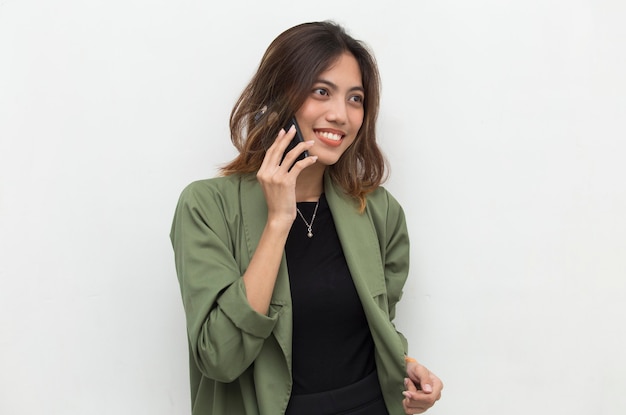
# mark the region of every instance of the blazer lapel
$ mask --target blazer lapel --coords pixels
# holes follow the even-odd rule
[[[356,201],[344,193],[342,189],[334,185],[328,174],[325,174],[325,192],[328,203],[331,210],[337,231],[347,263],[362,301],[366,300],[364,295],[368,294],[370,298],[386,291],[383,265],[381,259],[381,253],[376,232],[368,213],[359,214]]]

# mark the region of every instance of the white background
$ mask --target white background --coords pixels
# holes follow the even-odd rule
[[[175,203],[182,188],[192,180],[213,176],[218,166],[234,156],[227,129],[229,112],[270,41],[284,29],[305,21],[334,19],[371,46],[378,59],[384,83],[379,140],[393,168],[387,186],[406,208],[412,239],[412,270],[396,323],[411,341],[411,352],[446,382],[443,399],[431,410],[431,414],[543,414],[626,414],[626,127],[626,3],[617,0],[433,1],[242,1],[156,0],[0,0],[0,414],[186,414],[189,408],[186,337],[183,314],[168,236]]]

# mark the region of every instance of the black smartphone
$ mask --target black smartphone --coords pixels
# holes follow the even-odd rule
[[[299,143],[304,141],[301,131],[294,115],[289,121],[285,127],[285,131],[288,131],[293,124],[295,127],[296,133],[294,137],[286,149],[282,158],[283,160],[287,153],[291,150]],[[297,157],[296,162],[301,160],[309,156],[307,149]]]

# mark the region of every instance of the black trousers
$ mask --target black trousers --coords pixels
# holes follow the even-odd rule
[[[339,389],[317,393],[301,395],[292,395],[288,406],[285,415],[389,415],[384,402],[376,370],[365,378],[355,383]]]

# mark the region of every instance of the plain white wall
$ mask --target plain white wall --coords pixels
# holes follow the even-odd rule
[[[177,195],[190,180],[214,176],[217,166],[234,156],[226,128],[230,109],[270,41],[284,29],[304,21],[334,19],[372,46],[384,78],[379,140],[393,167],[387,186],[405,206],[412,237],[412,270],[397,322],[411,342],[411,352],[445,381],[444,395],[431,414],[623,414],[626,410],[626,305],[626,127],[626,5],[621,0],[417,1],[215,2],[192,0],[0,1],[0,414],[186,414],[189,407],[185,327],[168,235]]]

